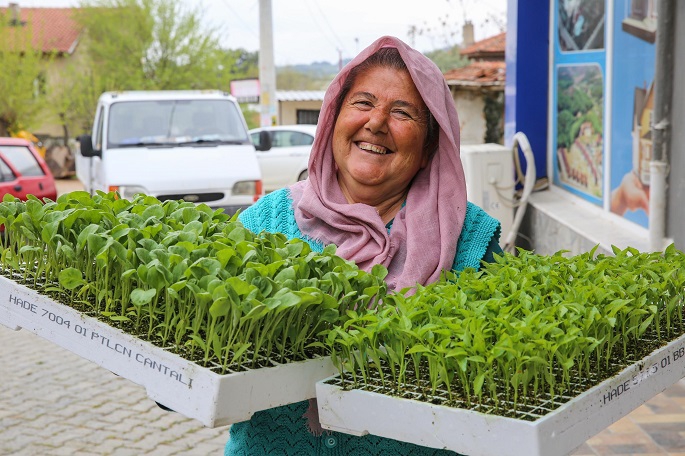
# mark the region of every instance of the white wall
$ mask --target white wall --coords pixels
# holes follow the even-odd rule
[[[322,101],[281,101],[279,104],[279,121],[281,125],[292,125],[297,123],[297,109],[310,110],[320,110],[322,105]]]
[[[450,88],[459,115],[461,144],[465,145],[470,144],[483,144],[486,131],[486,123],[484,115],[484,102],[482,93],[468,90],[456,90],[454,87]]]

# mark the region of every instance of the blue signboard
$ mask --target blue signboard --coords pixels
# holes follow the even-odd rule
[[[553,181],[555,185],[644,227],[648,227],[649,165],[652,154],[651,128],[654,93],[653,86],[655,59],[656,19],[656,0],[552,0],[552,33],[551,92],[552,102],[551,116]]]
[[[597,205],[603,205],[603,189],[605,156],[604,129],[606,78],[606,54],[605,45],[606,23],[606,6],[604,0],[578,0],[572,1],[556,0],[553,10],[553,20],[552,115],[552,158],[554,183],[559,186]]]
[[[613,45],[612,117],[611,188],[611,211],[645,227],[648,226],[649,177],[649,162],[652,156],[651,123],[654,95],[655,44],[656,34],[656,0],[616,0],[613,13],[614,22]]]

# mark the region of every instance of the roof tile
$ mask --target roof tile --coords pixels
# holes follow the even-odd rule
[[[20,13],[20,21],[27,24],[20,29],[32,34],[32,44],[35,48],[40,49],[44,52],[53,52],[68,53],[72,52],[77,42],[80,31],[77,22],[73,19],[74,8],[21,8]],[[11,17],[11,13],[8,7],[0,8],[0,13],[6,20]]]
[[[501,56],[502,60],[504,55],[506,47],[506,31],[499,34],[476,42],[466,47],[460,51],[460,55],[474,59],[486,57],[488,56],[495,57]]]
[[[464,67],[451,70],[443,74],[449,86],[450,85],[503,85],[506,78],[506,66],[505,62],[499,61],[475,61]]]

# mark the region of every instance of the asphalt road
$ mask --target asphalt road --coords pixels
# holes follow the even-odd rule
[[[84,189],[83,185],[76,177],[71,179],[56,179],[56,183],[57,191],[58,195],[59,195],[73,191],[80,190]]]

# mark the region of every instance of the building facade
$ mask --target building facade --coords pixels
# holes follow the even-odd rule
[[[611,245],[623,248],[630,246],[642,251],[661,250],[672,243],[679,249],[685,248],[685,212],[679,202],[685,191],[684,141],[685,129],[679,128],[685,108],[684,84],[685,56],[685,2],[602,0],[564,1],[508,0],[508,11],[505,143],[509,144],[518,130],[526,134],[533,148],[538,177],[548,180],[549,188],[531,194],[517,244],[545,254],[564,249],[578,254],[598,245],[600,251],[611,253]],[[657,148],[656,135],[663,139]]]

